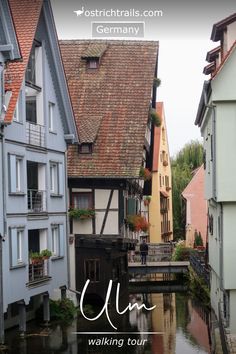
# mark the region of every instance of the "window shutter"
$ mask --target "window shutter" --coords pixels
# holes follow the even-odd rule
[[[64,226],[65,225],[61,224],[59,226],[59,256],[64,256]]]
[[[136,200],[134,199],[128,199],[128,206],[127,210],[128,208],[127,213],[128,215],[132,215],[136,214]]]
[[[17,261],[17,230],[16,228],[12,228],[11,230],[10,228],[11,242],[11,266],[17,266],[18,262]]]
[[[60,195],[63,195],[64,193],[64,172],[63,165],[64,164],[60,163],[58,165],[58,180],[59,178],[58,185],[58,191]]]
[[[14,155],[9,155],[9,163],[10,183],[10,192],[15,193],[16,191],[16,156]]]

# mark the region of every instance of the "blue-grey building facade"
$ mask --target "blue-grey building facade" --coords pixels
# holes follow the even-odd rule
[[[31,50],[11,124],[4,127],[4,151],[2,164],[4,178],[5,204],[5,232],[4,228],[4,216],[1,212],[0,229],[5,241],[3,245],[3,310],[5,314],[5,326],[9,327],[14,324],[19,314],[24,317],[27,311],[30,317],[31,312],[44,296],[54,298],[60,296],[60,288],[68,286],[67,247],[67,197],[66,151],[68,143],[73,143],[77,141],[77,135],[75,126],[56,34],[50,2],[46,0],[42,2],[42,7]],[[53,255],[49,258],[35,264],[31,258],[32,253],[38,253],[46,249],[50,250]]]

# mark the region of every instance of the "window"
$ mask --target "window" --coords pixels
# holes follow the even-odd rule
[[[90,69],[97,69],[99,66],[99,58],[89,58],[87,61],[87,68]]]
[[[83,209],[92,209],[93,207],[93,201],[92,192],[81,192],[77,193],[73,193],[72,198],[73,206],[74,208]]]
[[[93,149],[93,144],[89,143],[84,143],[78,146],[78,150],[80,154],[91,154]]]
[[[60,257],[64,256],[64,225],[60,224],[53,224],[51,228],[52,236],[52,255],[55,257]]]
[[[32,46],[34,47],[32,47],[28,63],[26,71],[26,81],[30,82],[31,83],[35,83],[36,81],[36,69],[35,71],[36,66],[35,49],[35,45]]]
[[[50,190],[51,194],[58,195],[62,195],[64,190],[63,186],[64,180],[63,167],[62,163],[52,162],[50,164]]]
[[[13,116],[13,120],[16,122],[19,122],[20,121],[19,116],[19,102],[17,102]]]
[[[162,187],[162,180],[161,173],[159,177],[160,187]]]
[[[9,192],[12,193],[19,193],[23,191],[23,182],[22,178],[23,168],[23,158],[18,156],[9,154]]]
[[[163,126],[162,131],[162,139],[164,145],[165,143],[165,130]]]
[[[23,230],[17,230],[17,261],[18,263],[22,263],[23,257],[22,251],[23,235]]]
[[[165,176],[165,183],[166,187],[169,187],[169,176]]]
[[[21,168],[22,162],[21,158],[16,157],[16,192],[20,192],[21,190]]]
[[[100,280],[100,260],[96,259],[87,259],[89,260],[85,260],[85,280],[89,279],[92,282],[99,282]]]
[[[51,102],[49,102],[49,131],[52,132],[54,131],[54,114],[55,104]]]
[[[36,100],[36,96],[26,96],[26,121],[36,124],[37,122],[37,109]]]
[[[212,236],[214,232],[214,222],[213,215],[209,215],[208,218],[208,222],[209,232]]]
[[[10,239],[10,253],[11,267],[15,267],[23,264],[24,262],[24,252],[23,254],[24,246],[24,228],[11,228],[9,229]]]
[[[42,76],[42,48],[41,43],[36,40],[35,39],[30,53],[30,54],[26,71],[25,79],[27,84],[32,87],[33,86],[41,86]]]

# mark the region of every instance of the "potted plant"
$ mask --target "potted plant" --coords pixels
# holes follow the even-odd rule
[[[70,208],[69,211],[69,215],[72,219],[73,218],[81,220],[92,218],[95,216],[95,211],[92,209],[84,209],[74,208]]]
[[[147,206],[150,204],[151,200],[151,196],[146,196],[144,199],[144,205]]]
[[[154,87],[156,88],[160,86],[161,84],[161,79],[160,79],[156,77],[154,77],[153,84]]]
[[[151,109],[150,114],[151,122],[152,122],[154,126],[159,127],[161,126],[161,118],[157,112],[153,109]]]
[[[130,230],[132,231],[136,231],[136,232],[140,231],[147,232],[149,228],[150,224],[147,222],[146,218],[141,215],[128,215],[126,221],[128,225]]]
[[[40,254],[44,260],[47,259],[48,259],[52,256],[52,252],[50,250],[46,249],[42,250]]]
[[[36,264],[42,263],[43,259],[40,253],[38,252],[31,252],[30,255],[31,264],[35,265]]]
[[[148,180],[150,180],[152,178],[152,174],[150,170],[147,168],[141,167],[140,170],[139,175],[142,179],[143,177],[145,181]]]

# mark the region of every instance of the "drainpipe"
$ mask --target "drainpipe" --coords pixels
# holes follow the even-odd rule
[[[3,234],[4,235],[0,234],[0,344],[4,344],[5,340],[4,331],[4,320],[3,299],[3,259],[2,254],[3,256],[2,247],[2,243],[6,234],[6,200],[5,179],[5,144],[4,129],[4,125],[0,125],[0,131],[1,153],[1,161],[2,167],[1,165],[2,173],[2,199],[3,203],[2,204],[3,226]]]
[[[213,105],[209,106],[212,108],[212,117],[213,115],[212,122],[212,127],[213,145],[213,162],[212,160],[213,166],[213,176],[212,180],[213,192],[213,196],[216,201],[217,196],[216,195],[216,117],[215,106]]]
[[[3,226],[2,235],[0,232],[0,344],[4,344],[5,340],[4,327],[4,317],[3,294],[3,255],[2,244],[4,240],[6,233],[6,199],[5,176],[5,148],[4,125],[4,119],[6,111],[5,100],[5,96],[4,73],[4,63],[0,62],[0,90],[1,94],[0,101],[0,135],[1,153],[0,160],[1,158],[2,182],[2,186],[0,187],[2,191],[2,205],[1,209],[2,209],[3,222]]]
[[[221,202],[220,205],[220,241],[219,239],[220,247],[220,252],[219,256],[220,262],[219,266],[220,278],[220,287],[223,292],[224,292],[223,281],[223,206]]]
[[[67,261],[67,270],[68,284],[68,288],[72,287],[71,286],[70,273],[70,249],[69,238],[68,238],[70,230],[69,223],[68,210],[67,212],[68,204],[68,199],[69,201],[68,194],[68,182],[67,163],[67,154],[68,144],[64,156],[65,175],[65,184],[64,182],[65,188],[65,194],[66,212],[66,243]]]

